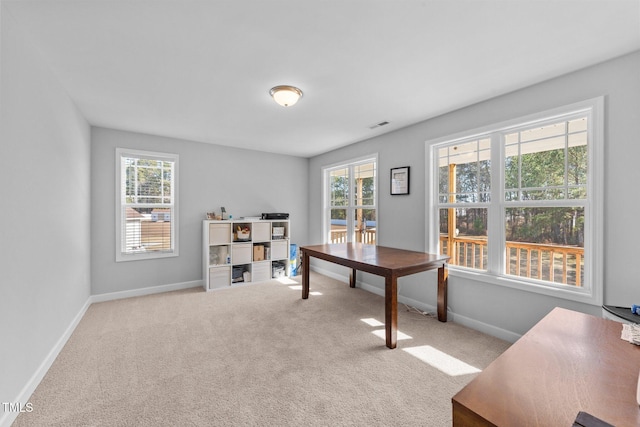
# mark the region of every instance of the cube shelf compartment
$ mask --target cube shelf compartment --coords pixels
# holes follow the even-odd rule
[[[253,283],[265,281],[278,277],[286,277],[290,274],[287,267],[289,265],[290,227],[289,220],[204,220],[203,225],[203,286],[206,291],[228,287],[234,285],[251,282]]]

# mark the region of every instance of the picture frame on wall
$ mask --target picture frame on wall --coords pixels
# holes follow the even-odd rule
[[[409,166],[393,168],[390,171],[390,195],[408,195],[410,191],[410,169]]]

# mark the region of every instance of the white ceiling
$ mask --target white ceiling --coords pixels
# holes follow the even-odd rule
[[[2,0],[3,14],[20,25],[92,125],[292,155],[308,157],[381,134],[596,63],[640,49],[640,0],[272,0]],[[304,97],[293,107],[285,108],[274,103],[268,93],[271,86],[291,84],[303,89]],[[373,124],[389,120],[388,126],[369,129]]]

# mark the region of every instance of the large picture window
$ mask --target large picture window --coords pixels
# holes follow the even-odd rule
[[[335,166],[324,168],[325,186],[325,213],[324,217],[325,233],[325,243],[338,243],[355,242],[376,245],[377,219],[377,157],[369,157],[363,159]]]
[[[178,155],[170,154],[121,149],[116,150],[117,201],[116,224],[116,261],[124,261],[172,256],[178,256],[176,229],[177,219],[177,177]]]
[[[428,197],[431,208],[428,242],[430,249],[450,256],[451,271],[461,275],[470,274],[479,279],[601,305],[602,293],[601,239],[602,231],[602,99],[597,99],[468,133],[427,143],[432,173]]]

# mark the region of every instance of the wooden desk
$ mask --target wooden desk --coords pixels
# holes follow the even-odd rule
[[[350,287],[355,287],[356,281],[356,271],[358,270],[385,277],[385,312],[386,346],[392,349],[396,348],[397,338],[397,278],[403,276],[438,268],[438,290],[437,305],[438,319],[445,323],[447,319],[447,272],[446,263],[450,257],[446,256],[372,245],[365,245],[358,243],[348,243],[346,244],[327,244],[301,247],[303,259],[302,299],[307,299],[309,295],[309,258],[313,257],[352,268],[350,279]]]
[[[478,376],[452,398],[454,426],[571,426],[580,410],[586,412],[606,422],[619,427],[630,426],[640,426],[640,410],[636,401],[636,390],[640,368],[640,348],[620,339],[622,324],[617,322],[559,308],[556,308],[493,362]]]

